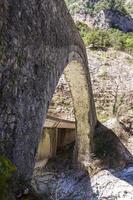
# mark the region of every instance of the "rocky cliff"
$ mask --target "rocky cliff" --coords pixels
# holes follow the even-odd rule
[[[127,0],[119,1],[115,0],[115,1],[106,1],[101,0],[95,1],[89,1],[83,0],[78,2],[67,0],[66,2],[71,13],[75,21],[80,21],[86,23],[89,27],[102,28],[100,29],[117,28],[125,32],[128,32],[133,31],[133,17],[132,19],[133,2],[131,1],[125,1]]]

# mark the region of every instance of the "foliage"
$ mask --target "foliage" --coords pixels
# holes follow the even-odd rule
[[[78,1],[74,0],[65,0],[66,4],[67,5],[69,10],[72,15],[76,14],[77,13],[81,13],[93,15],[96,13],[102,11],[100,10],[111,9],[116,10],[121,12],[125,14],[127,14],[130,9],[131,11],[131,5],[127,10],[126,8],[126,4],[125,6],[124,0],[100,0],[95,2],[91,0],[76,0]]]
[[[84,41],[86,45],[88,44],[87,40],[88,34],[91,30],[87,25],[81,22],[77,21],[76,24],[76,26],[78,30],[80,33],[80,34]]]
[[[133,33],[123,33],[122,31],[115,29],[102,30],[98,29],[90,29],[86,24],[79,22],[77,22],[76,25],[83,39],[86,46],[90,46],[94,48],[107,48],[111,47],[117,50],[128,51],[129,53],[133,53]]]
[[[95,14],[96,13],[102,10],[109,9],[110,9],[110,2],[106,0],[101,0],[103,1],[99,1],[96,5],[95,3],[94,10]]]
[[[130,34],[126,39],[125,47],[130,51],[133,52],[133,34]]]
[[[133,4],[131,3],[129,3],[124,6],[128,14],[129,13],[131,15],[133,15]]]
[[[71,14],[73,15],[77,13],[83,14],[87,14],[88,13],[92,15],[93,14],[94,6],[92,2],[87,0],[76,0],[78,1],[74,0],[65,0],[67,6]]]
[[[0,194],[1,200],[7,200],[8,198],[7,194],[10,194],[8,193],[9,191],[9,182],[11,177],[16,170],[16,168],[12,163],[12,162],[3,156],[0,156]]]
[[[74,1],[76,0],[65,0],[66,4],[67,5],[69,10],[72,15],[76,14],[74,13],[79,13],[81,9],[82,5],[82,2]]]
[[[101,10],[109,9],[114,10],[120,11],[121,12],[125,14],[127,14],[127,12],[124,6],[124,0],[101,0],[100,2],[99,0],[97,4],[95,4],[94,9],[94,10],[96,13],[100,11]]]

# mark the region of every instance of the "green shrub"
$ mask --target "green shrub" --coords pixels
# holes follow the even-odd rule
[[[102,10],[109,9],[110,8],[110,4],[109,1],[105,0],[101,0],[103,1],[99,1],[96,5],[95,3],[94,9],[94,13],[96,13]]]
[[[125,47],[130,53],[133,53],[133,34],[131,35],[130,35],[126,38]]]
[[[97,2],[95,2],[87,0],[82,1],[80,0],[74,1],[76,0],[65,0],[66,4],[67,5],[69,10],[72,15],[73,15],[80,12],[81,13],[93,15],[96,13],[102,11],[100,10],[111,9],[116,10],[121,12],[125,14],[127,14],[129,9],[130,8],[126,9],[126,6],[124,0],[101,0]],[[131,11],[131,8],[130,9]]]
[[[108,32],[109,38],[108,38],[110,42],[110,46],[113,47],[115,48],[113,49],[120,50],[124,50],[125,48],[125,34],[122,32],[116,29],[109,29]]]
[[[111,47],[117,50],[128,51],[129,53],[133,53],[133,33],[123,33],[122,31],[115,29],[102,30],[98,29],[91,29],[85,24],[81,22],[77,22],[76,25],[86,46],[90,46],[98,49],[99,48],[107,48]]]
[[[95,48],[106,48],[111,47],[117,50],[127,51],[132,54],[133,54],[133,33],[124,33],[121,31],[117,29],[102,30],[96,29],[92,29],[92,30],[85,24],[81,22],[76,22],[76,25],[86,46],[90,46],[90,45]],[[65,0],[68,7],[72,14],[78,13],[83,11],[84,13],[88,13],[93,15],[101,10],[108,9],[118,10],[126,15],[127,14],[129,9],[133,11],[133,5],[128,4],[128,9],[124,3],[124,0],[101,0],[96,3],[92,3],[94,2],[86,0],[86,1]]]
[[[88,43],[88,34],[91,30],[87,25],[81,22],[77,21],[76,24],[76,26],[78,30],[80,33],[81,37],[82,37],[84,42],[87,47]]]
[[[9,182],[11,177],[16,170],[16,168],[12,163],[12,162],[3,156],[0,156],[0,194],[1,200],[7,200],[9,199],[8,194],[9,196]]]
[[[133,4],[131,3],[127,4],[125,6],[126,11],[131,15],[133,15]]]
[[[102,10],[110,9],[112,10],[116,10],[122,12],[124,14],[128,14],[128,13],[124,6],[124,0],[100,0],[102,1],[97,2],[94,7],[94,13],[100,12]]]
[[[77,22],[76,25],[84,41],[86,46],[92,45],[92,47],[100,48],[101,47],[108,47],[110,46],[109,39],[108,41],[109,36],[107,32],[105,30],[93,29],[87,28],[89,27],[85,24],[80,22]]]

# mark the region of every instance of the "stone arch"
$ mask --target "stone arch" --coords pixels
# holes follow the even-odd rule
[[[89,75],[88,66],[86,71],[83,64],[82,59],[76,52],[71,52],[69,55],[69,61],[63,72],[65,76],[65,78],[69,86],[71,92],[74,110],[75,111],[76,129],[76,142],[74,155],[74,159],[77,165],[78,164],[83,165],[82,161],[89,160],[90,156],[90,152],[92,151],[92,144],[94,130],[96,121],[95,117],[95,113],[94,106],[92,103],[92,96],[90,96],[90,90],[91,92],[90,86]],[[44,143],[46,143],[45,136],[44,136],[39,144],[38,152],[39,154],[40,160],[43,154],[44,158],[48,158],[49,157],[51,153],[50,148],[48,153]],[[56,127],[54,132],[52,129],[47,130],[47,127],[44,132],[41,134],[45,134],[48,136],[47,131],[48,133],[52,133],[56,136]],[[51,145],[49,139],[47,146],[48,145],[49,149]]]
[[[80,105],[83,104],[87,113],[81,112],[76,107],[79,105],[75,98],[75,92],[73,92],[72,93],[75,104],[76,119],[81,119],[77,121],[77,129],[78,135],[76,148],[77,155],[75,156],[80,163],[83,163],[84,159],[90,152],[90,139],[93,135],[96,119],[95,110],[90,80],[86,53],[84,45],[71,17],[65,5],[64,1],[56,0],[47,0],[43,1],[29,0],[20,0],[19,2],[7,0],[2,3],[3,8],[0,12],[0,17],[2,14],[0,30],[0,45],[2,45],[2,54],[0,57],[0,106],[0,129],[1,133],[0,138],[0,153],[5,155],[9,158],[16,164],[21,176],[27,180],[31,178],[35,160],[36,150],[40,135],[47,112],[58,81],[66,66],[69,65],[66,75],[69,82],[69,78],[73,79],[69,70],[69,68],[74,69],[75,75],[80,76],[85,85],[85,89],[83,88],[86,99],[84,105],[81,101]],[[76,82],[72,80],[70,87],[76,86]],[[76,94],[78,91],[77,87]],[[84,137],[79,136],[84,135]]]
[[[93,137],[96,120],[95,113],[95,109],[92,96],[91,90],[91,86],[88,68],[88,66],[85,66],[82,59],[79,55],[76,54],[76,57],[72,58],[75,53],[76,52],[72,52],[69,56],[71,61],[66,67],[64,71],[65,77],[69,85],[71,91],[74,109],[75,113],[76,125],[76,141],[74,158],[77,163],[77,164],[82,165],[84,161],[88,159],[88,161],[89,161],[91,150],[92,152],[93,146]]]

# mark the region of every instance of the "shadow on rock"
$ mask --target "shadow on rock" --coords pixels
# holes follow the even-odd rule
[[[98,121],[94,138],[94,145],[95,143],[94,149],[94,153],[92,157],[92,164],[94,168],[92,172],[90,172],[91,174],[96,173],[96,172],[101,170],[102,169],[114,169],[117,171],[118,171],[133,165],[133,156],[117,136],[113,130],[109,129],[105,126],[99,122]],[[118,177],[122,179],[122,176],[120,176]],[[128,181],[128,179],[123,179],[126,181]],[[129,183],[131,184],[130,180]]]
[[[46,195],[48,200],[97,200],[97,198],[93,192],[91,185],[90,177],[88,175],[85,170],[78,170],[73,168],[72,156],[73,156],[72,152],[74,147],[74,144],[70,144],[72,145],[67,145],[65,149],[63,151],[59,151],[56,157],[56,158],[51,159],[44,168],[45,169],[41,169],[41,174],[39,171],[35,174],[34,175],[33,179],[32,184],[36,193],[38,193],[42,200],[46,200]]]

